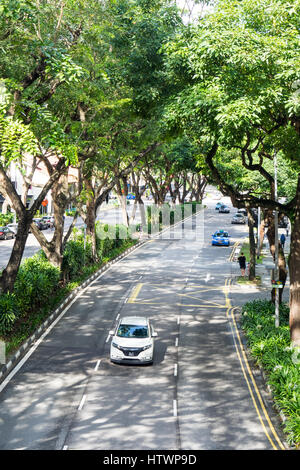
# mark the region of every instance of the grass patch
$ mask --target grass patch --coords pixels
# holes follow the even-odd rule
[[[244,242],[242,246],[241,247],[240,253],[243,252],[246,258],[246,261],[249,262],[250,262],[250,246],[249,242]],[[262,255],[261,253],[259,258],[256,257],[256,264],[262,264],[264,256],[263,253]]]
[[[236,279],[236,281],[237,283],[243,285],[255,285],[260,286],[261,284],[261,276],[255,276],[255,279],[251,281],[249,280],[247,275],[244,276],[246,277],[240,276]]]

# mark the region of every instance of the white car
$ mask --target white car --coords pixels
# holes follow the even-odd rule
[[[18,224],[10,223],[12,224],[8,224],[7,227],[13,232],[15,233],[13,234],[16,234],[18,229]]]
[[[120,319],[115,331],[109,331],[112,336],[110,355],[111,362],[120,363],[140,364],[153,363],[154,339],[157,335],[147,317],[128,316]]]

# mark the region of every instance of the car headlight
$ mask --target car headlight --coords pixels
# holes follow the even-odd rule
[[[112,341],[112,346],[116,348],[116,349],[120,349],[118,344],[113,342]]]
[[[152,344],[149,344],[145,346],[144,345],[143,350],[145,350],[150,349],[152,346]]]

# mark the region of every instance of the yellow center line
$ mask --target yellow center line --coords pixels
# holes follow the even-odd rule
[[[143,283],[139,283],[134,289],[132,293],[132,294],[128,300],[128,303],[134,303],[143,285]]]
[[[235,252],[235,250],[239,244],[241,242],[237,241],[236,241],[233,246],[231,253],[228,259],[229,261],[233,261],[234,256]]]

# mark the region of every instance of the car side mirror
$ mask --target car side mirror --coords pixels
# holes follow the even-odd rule
[[[152,333],[152,337],[157,337],[158,336],[157,332],[153,331]]]
[[[115,333],[114,330],[110,330],[109,333],[109,335],[114,336]]]

